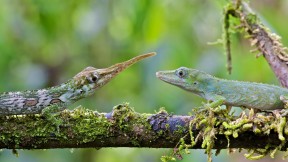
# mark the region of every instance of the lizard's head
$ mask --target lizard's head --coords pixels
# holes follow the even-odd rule
[[[156,73],[156,76],[160,79],[168,83],[179,87],[185,90],[190,91],[194,93],[199,94],[203,92],[203,87],[204,89],[206,85],[207,87],[207,79],[208,79],[213,76],[208,74],[201,71],[194,69],[190,69],[185,67],[181,67],[175,70],[165,71],[160,71]]]
[[[113,78],[121,72],[126,69],[130,66],[139,61],[148,57],[154,56],[155,54],[154,52],[146,54],[140,55],[129,60],[121,63],[118,63],[114,65],[107,68],[99,69],[92,67],[88,67],[83,70],[79,73],[73,77],[72,82],[73,80],[74,91],[77,91],[78,95],[82,95],[87,96],[93,94],[95,90],[101,87],[106,84]]]

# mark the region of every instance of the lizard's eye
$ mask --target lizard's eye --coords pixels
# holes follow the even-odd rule
[[[184,70],[180,69],[176,71],[176,75],[181,78],[184,78],[186,74],[186,72]]]
[[[97,74],[92,74],[91,76],[87,77],[87,79],[90,83],[94,83],[98,81],[98,77],[99,78]]]

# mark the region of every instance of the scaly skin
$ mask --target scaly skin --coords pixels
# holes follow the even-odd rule
[[[116,64],[110,67],[102,69],[97,69],[93,67],[88,67],[76,75],[70,80],[58,86],[53,87],[46,89],[28,91],[18,92],[5,92],[0,95],[0,116],[7,115],[30,114],[36,114],[41,113],[44,108],[48,108],[53,109],[53,112],[61,111],[68,105],[88,96],[91,96],[96,90],[109,82],[113,78],[131,65],[141,60],[155,55],[155,53],[149,53],[147,54],[140,55],[129,60],[121,63]]]
[[[175,85],[183,89],[191,92],[202,97],[207,100],[212,101],[211,105],[216,106],[222,105],[242,107],[253,108],[261,110],[269,110],[284,109],[284,103],[286,106],[286,97],[288,93],[288,89],[287,89],[272,85],[258,83],[237,81],[228,80],[217,78],[204,72],[195,69],[191,69],[184,67],[178,68],[180,69],[169,71],[160,71],[155,74],[160,79],[170,84]]]

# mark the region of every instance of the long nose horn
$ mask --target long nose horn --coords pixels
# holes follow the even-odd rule
[[[135,57],[129,60],[119,63],[116,64],[107,68],[103,69],[104,70],[107,72],[112,72],[112,70],[114,74],[117,74],[128,68],[130,66],[146,58],[156,55],[156,53],[154,52],[150,52],[152,53],[143,54]]]

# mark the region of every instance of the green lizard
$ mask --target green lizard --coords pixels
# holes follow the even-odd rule
[[[155,74],[160,79],[170,84],[175,85],[183,89],[191,92],[207,100],[213,102],[209,105],[212,107],[216,107],[220,105],[233,106],[241,107],[254,108],[260,110],[271,110],[282,109],[286,108],[288,89],[272,85],[258,83],[238,81],[228,80],[217,78],[204,72],[194,69],[190,69],[185,67],[181,67],[176,70],[168,71],[160,71]]]

